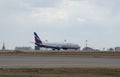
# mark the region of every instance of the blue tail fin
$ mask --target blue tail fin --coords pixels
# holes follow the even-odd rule
[[[36,32],[34,32],[35,44],[42,44],[42,42]]]

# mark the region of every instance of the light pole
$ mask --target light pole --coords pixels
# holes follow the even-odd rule
[[[88,40],[86,40],[86,44],[85,44],[87,48],[88,46]]]

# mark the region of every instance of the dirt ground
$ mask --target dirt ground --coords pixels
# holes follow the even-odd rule
[[[14,51],[10,50],[2,51],[1,49],[0,54],[1,55],[20,55],[35,56],[72,56],[87,57],[91,57],[102,58],[100,57],[106,58],[110,58],[110,57],[114,58],[118,57],[116,58],[120,58],[120,52],[112,52],[108,51],[104,52],[100,51],[102,52],[93,52],[95,51],[91,52],[89,52],[83,51],[85,52],[81,51],[70,51],[72,50],[66,51]]]
[[[0,71],[0,77],[120,77],[120,69],[114,68],[13,68],[15,69],[11,68],[1,68]]]

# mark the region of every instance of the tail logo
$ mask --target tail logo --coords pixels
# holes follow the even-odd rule
[[[36,32],[34,32],[35,42],[37,44],[42,44],[42,42]]]

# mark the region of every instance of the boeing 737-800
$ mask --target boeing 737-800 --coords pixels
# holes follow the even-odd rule
[[[38,33],[34,32],[35,44],[36,45],[41,48],[41,47],[48,48],[52,48],[54,50],[58,50],[62,49],[65,50],[72,49],[79,50],[80,49],[79,45],[70,43],[50,43],[41,41],[41,40],[37,34]]]

